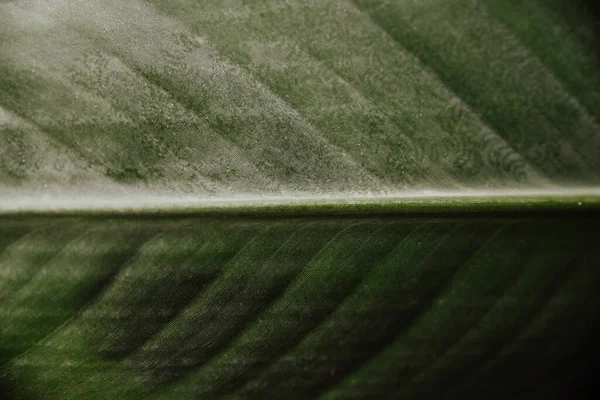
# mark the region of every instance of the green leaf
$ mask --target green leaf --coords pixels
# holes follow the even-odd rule
[[[585,378],[597,361],[590,347],[599,332],[600,252],[595,245],[600,216],[600,74],[596,35],[598,25],[584,4],[538,0],[289,0],[285,1],[99,0],[11,0],[0,2],[0,391],[14,399],[377,398],[564,398],[591,384]]]

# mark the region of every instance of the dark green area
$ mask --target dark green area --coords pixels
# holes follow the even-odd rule
[[[214,398],[220,396],[246,398],[310,398],[320,394],[328,398],[380,397],[426,398],[448,393],[461,397],[487,393],[512,393],[542,382],[557,372],[550,366],[569,356],[585,339],[597,316],[600,254],[594,246],[599,221],[597,215],[556,217],[503,215],[498,217],[477,215],[412,217],[407,216],[243,219],[232,217],[90,219],[57,217],[2,218],[1,227],[37,228],[34,233],[9,240],[0,258],[3,283],[16,294],[1,299],[2,325],[0,336],[4,357],[4,386],[18,384],[19,398],[78,398],[87,397],[152,398]],[[42,240],[52,240],[57,253],[51,257],[34,256]],[[15,269],[15,260],[29,259],[38,272],[26,281],[27,268]],[[569,374],[582,369],[572,361],[556,382],[562,389]]]

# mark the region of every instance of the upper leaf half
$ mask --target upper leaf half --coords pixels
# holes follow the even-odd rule
[[[470,193],[490,189],[553,189],[596,186],[600,181],[600,76],[594,47],[593,24],[575,11],[567,11],[561,1],[438,0],[420,1],[318,0],[125,1],[26,0],[0,3],[0,187],[6,196],[73,190],[80,194],[134,193],[189,194],[199,198],[244,195],[325,195],[354,193],[389,194],[435,191]]]

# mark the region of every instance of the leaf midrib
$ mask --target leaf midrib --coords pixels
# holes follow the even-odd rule
[[[249,216],[266,217],[370,215],[383,214],[413,214],[417,215],[444,214],[571,212],[600,211],[600,189],[586,189],[546,191],[482,191],[465,193],[437,192],[422,194],[374,195],[365,194],[314,196],[272,196],[213,198],[198,199],[151,195],[147,197],[140,195],[124,197],[80,197],[75,200],[67,196],[47,199],[41,202],[33,197],[7,199],[0,202],[0,217],[195,217],[236,217]]]

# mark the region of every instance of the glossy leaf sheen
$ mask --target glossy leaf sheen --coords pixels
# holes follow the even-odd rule
[[[12,399],[363,398],[563,398],[587,372],[599,309],[600,257],[596,237],[600,219],[600,74],[593,22],[578,5],[566,8],[561,0],[288,0],[134,1],[17,0],[0,2],[0,390]]]

